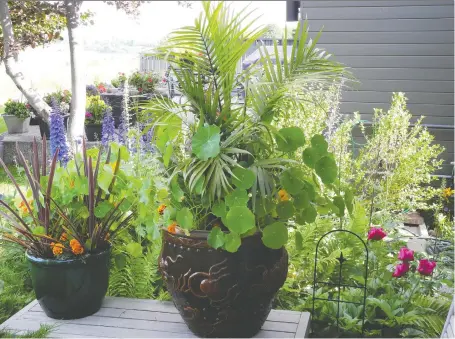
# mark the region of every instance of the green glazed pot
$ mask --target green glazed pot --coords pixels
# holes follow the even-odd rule
[[[75,319],[85,317],[95,313],[99,310],[108,288],[110,260],[110,249],[86,257],[70,260],[45,259],[34,257],[28,253],[26,253],[31,273],[32,281],[36,297],[44,312],[50,317],[56,319]]]

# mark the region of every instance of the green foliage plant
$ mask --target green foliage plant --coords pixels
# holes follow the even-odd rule
[[[4,115],[12,115],[20,119],[26,119],[31,116],[31,112],[29,108],[26,103],[23,103],[19,101],[9,99],[4,105]]]
[[[124,85],[126,78],[126,77],[125,73],[121,72],[119,72],[117,76],[111,80],[111,84],[116,88],[122,88]]]
[[[85,124],[101,124],[103,119],[103,115],[106,110],[111,107],[98,95],[93,96],[87,96],[86,101],[86,115]]]
[[[273,118],[280,113],[279,106],[284,102],[298,108],[301,97],[292,88],[298,84],[315,82],[329,86],[337,78],[343,74],[344,68],[315,47],[316,40],[309,41],[307,24],[303,24],[300,44],[296,34],[290,54],[285,39],[281,48],[275,43],[275,59],[280,60],[279,48],[284,51],[283,67],[277,67],[265,50],[260,61],[237,75],[237,64],[250,47],[268,28],[253,28],[255,22],[247,10],[234,14],[226,3],[203,2],[203,12],[194,24],[174,31],[158,50],[157,54],[167,59],[180,85],[180,89],[187,101],[180,104],[165,98],[154,98],[145,108],[154,120],[156,145],[168,174],[168,192],[161,200],[165,209],[160,220],[162,226],[188,234],[194,229],[209,230],[208,241],[211,246],[235,253],[243,238],[259,232],[265,246],[278,249],[287,243],[289,228],[314,221],[318,213],[318,206],[324,206],[326,210],[344,213],[345,206],[336,206],[326,192],[324,187],[337,187],[338,177],[334,155],[328,151],[326,142],[321,135],[316,135],[307,143],[303,130],[297,126],[277,127]],[[312,155],[305,173],[293,156],[303,151],[307,144]],[[231,94],[240,84],[246,88],[246,99],[243,105],[234,102]],[[342,201],[343,192],[338,190],[338,199]]]
[[[84,141],[81,152],[76,154],[75,158],[67,163],[65,167],[57,162],[58,151],[54,154],[51,165],[47,168],[46,151],[42,155],[42,162],[38,158],[38,147],[35,141],[33,147],[33,157],[30,166],[26,161],[21,151],[17,149],[19,163],[23,166],[28,180],[28,187],[20,187],[4,163],[0,159],[0,163],[17,190],[19,199],[11,201],[0,199],[0,214],[6,221],[6,226],[0,230],[3,240],[18,244],[32,255],[42,258],[64,259],[98,252],[109,248],[116,235],[141,218],[148,219],[149,205],[153,189],[149,180],[142,180],[133,176],[128,167],[121,164],[129,159],[129,153],[125,147],[112,143],[105,157],[99,149],[86,150]],[[46,149],[46,142],[43,138],[42,149]]]

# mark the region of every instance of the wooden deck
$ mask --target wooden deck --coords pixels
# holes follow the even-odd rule
[[[189,330],[176,309],[171,302],[163,302],[152,300],[106,297],[102,307],[96,314],[85,318],[72,320],[56,320],[47,317],[36,300],[32,302],[0,326],[16,331],[37,330],[41,324],[56,325],[49,337],[56,338],[100,338],[171,338],[196,337]],[[272,310],[267,320],[256,337],[273,338],[302,338],[307,336],[310,313],[279,310]]]

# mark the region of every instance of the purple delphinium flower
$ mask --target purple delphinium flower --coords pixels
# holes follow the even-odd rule
[[[153,128],[149,126],[151,124],[151,120],[147,123],[142,123],[139,125],[139,129],[141,134],[140,136],[141,150],[144,152],[148,152],[152,151]],[[147,132],[144,131],[148,128]]]
[[[94,96],[99,95],[99,92],[96,86],[94,85],[87,85],[86,88],[86,95],[89,96]]]
[[[123,145],[126,145],[128,129],[124,120],[123,114],[121,114],[120,117],[120,122],[118,128],[118,142]]]
[[[114,119],[112,115],[112,111],[109,106],[105,111],[103,116],[102,127],[102,146],[107,147],[109,143],[115,140],[115,128]]]
[[[65,131],[64,124],[64,120],[62,115],[60,111],[60,108],[57,102],[54,99],[52,102],[52,110],[49,118],[50,128],[50,136],[51,154],[54,155],[57,149],[59,149],[58,160],[60,160],[63,165],[66,165],[70,158],[70,154]]]

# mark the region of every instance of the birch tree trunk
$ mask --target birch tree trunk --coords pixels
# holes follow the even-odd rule
[[[86,100],[85,77],[85,69],[84,60],[83,41],[80,32],[81,27],[80,12],[79,12],[82,2],[81,0],[64,0],[66,12],[68,33],[70,52],[71,78],[72,96],[68,130],[68,142],[75,151],[77,142],[81,141],[84,136],[85,108]]]
[[[46,104],[43,99],[33,88],[29,86],[30,82],[26,78],[24,74],[20,69],[20,66],[18,62],[19,52],[18,46],[15,40],[12,22],[11,20],[8,3],[6,0],[0,0],[0,18],[3,35],[4,46],[4,50],[2,59],[5,65],[6,72],[13,81],[16,86],[26,98],[28,102],[35,110],[39,116],[47,122],[49,121],[49,117],[51,110],[50,106]]]

